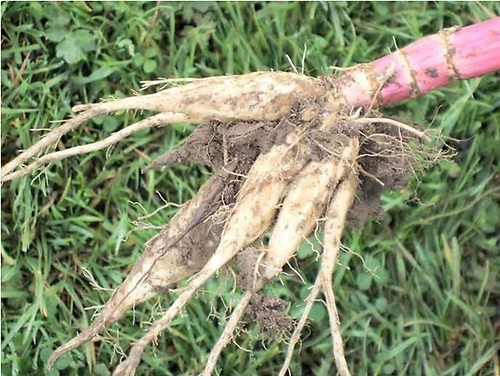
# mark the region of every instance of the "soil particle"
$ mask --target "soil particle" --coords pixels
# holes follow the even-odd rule
[[[284,313],[288,305],[285,301],[279,298],[269,296],[265,296],[261,294],[255,294],[247,308],[244,319],[247,323],[252,323],[256,322],[260,325],[262,334],[267,335],[273,338],[281,337],[282,334],[290,329],[293,321],[289,316]]]
[[[291,327],[292,320],[284,313],[287,308],[287,303],[281,299],[256,293],[252,298],[245,312],[244,322],[251,323],[257,322],[260,326],[264,335],[274,337],[278,336]],[[236,263],[239,270],[237,274],[237,285],[246,291],[247,290],[253,289],[256,265],[259,259],[261,251],[254,247],[247,247],[236,256]]]
[[[275,143],[277,138],[289,133],[290,129],[285,120],[278,122],[235,122],[223,123],[216,121],[209,121],[202,124],[185,140],[184,144],[174,150],[159,157],[150,164],[145,170],[166,166],[191,162],[208,166],[217,169],[234,160],[239,160],[239,165],[235,173],[246,174],[259,154],[266,151]]]

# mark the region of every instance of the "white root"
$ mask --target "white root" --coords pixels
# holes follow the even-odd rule
[[[320,291],[321,287],[321,278],[319,273],[315,282],[312,286],[309,294],[305,301],[305,306],[301,316],[290,339],[288,347],[286,356],[278,375],[281,376],[285,376],[287,373],[293,356],[293,352],[296,344],[299,342],[302,331],[306,324],[311,310],[316,299]]]
[[[2,175],[1,181],[5,182],[23,176],[31,172],[40,166],[48,163],[65,159],[72,156],[94,152],[108,147],[139,131],[157,126],[162,126],[174,123],[190,123],[197,124],[201,122],[198,119],[190,118],[182,114],[168,113],[160,113],[133,124],[114,133],[105,139],[92,143],[71,148],[60,151],[47,154],[41,157],[34,162],[17,171]]]
[[[114,376],[133,375],[139,363],[145,347],[156,339],[159,334],[169,326],[171,322],[202,285],[241,250],[260,236],[269,226],[275,214],[277,206],[288,183],[281,176],[285,171],[292,176],[302,168],[302,158],[291,158],[290,148],[286,145],[275,146],[268,152],[259,156],[252,167],[245,182],[238,195],[236,204],[227,222],[218,247],[210,259],[200,272],[193,277],[177,299],[169,308],[162,318],[152,325],[148,332],[134,344],[127,359],[116,368]]]
[[[176,112],[203,119],[262,121],[270,121],[278,119],[287,114],[298,99],[303,99],[322,95],[325,91],[321,85],[317,85],[315,79],[300,74],[283,72],[256,72],[238,76],[227,76],[215,77],[208,80],[196,80],[184,85],[171,87],[157,93],[120,99],[102,103],[73,106],[75,112],[86,111],[97,108],[105,108],[111,105],[123,109],[139,109],[163,112]]]
[[[266,282],[279,273],[288,260],[293,256],[303,239],[309,235],[324,209],[323,202],[326,206],[329,185],[334,174],[334,167],[332,163],[316,162],[310,162],[300,173],[292,184],[278,216],[277,222],[273,230],[265,258],[266,260],[270,259],[269,263],[265,261],[265,270],[260,272],[260,276],[254,283],[253,289],[247,290],[233,312],[218,341],[210,353],[208,361],[202,375],[209,376],[213,371],[222,350],[230,341],[239,321],[248,305],[253,294],[262,288]],[[307,194],[307,199],[303,196]]]
[[[206,120],[213,119],[220,120],[275,121],[290,112],[292,106],[300,99],[311,99],[324,95],[325,89],[322,85],[318,85],[314,79],[300,74],[281,72],[256,72],[250,74],[239,76],[220,77],[209,80],[198,80],[185,85],[173,87],[154,94],[124,98],[96,104],[80,105],[73,107],[74,112],[84,111],[49,133],[45,137],[2,167],[1,179],[47,147],[55,143],[64,135],[90,118],[103,114],[120,110],[148,110],[162,112],[182,113],[191,118]]]
[[[339,161],[336,157],[330,158],[317,162],[310,162],[299,174],[292,184],[284,201],[272,233],[262,269],[252,291],[248,289],[233,312],[221,336],[209,355],[209,359],[202,375],[209,376],[213,371],[222,350],[231,340],[237,324],[250,301],[252,295],[263,287],[265,283],[280,273],[283,267],[295,253],[302,242],[313,230],[324,210],[332,194],[332,190],[349,171],[351,167],[351,160],[352,149],[358,147],[352,143],[342,153],[343,159]],[[319,292],[320,284],[319,279],[316,288]]]
[[[91,111],[87,111],[71,119],[67,120],[64,124],[47,134],[38,142],[6,164],[2,166],[0,175],[3,182],[4,175],[5,176],[29,159],[37,154],[45,148],[59,140],[62,136],[78,126],[85,121],[99,114],[97,110],[93,110]]]
[[[312,232],[324,210],[332,193],[332,188],[335,187],[341,177],[338,173],[337,160],[327,159],[318,162],[314,161],[305,167],[293,183],[280,211],[270,239],[268,249],[260,275],[264,282],[269,280],[280,274],[283,267],[293,256],[304,239]]]
[[[30,158],[34,156],[47,147],[59,141],[61,137],[70,131],[76,128],[84,122],[94,117],[107,113],[125,109],[140,109],[140,106],[148,102],[139,99],[147,98],[145,97],[131,97],[84,107],[85,111],[70,119],[44,136],[41,140],[23,152],[11,161],[4,165],[1,170],[1,182],[7,174],[13,171]]]
[[[423,132],[416,129],[404,123],[397,121],[393,119],[385,118],[358,118],[353,121],[360,124],[368,124],[368,125],[376,123],[381,123],[391,125],[400,128],[413,134],[425,141],[429,141],[430,137]]]
[[[123,315],[132,306],[148,298],[154,293],[155,287],[162,287],[158,283],[154,284],[146,282],[147,277],[161,279],[164,286],[177,282],[200,269],[191,270],[195,268],[188,263],[179,261],[180,266],[175,266],[178,259],[182,259],[184,249],[178,247],[179,243],[189,231],[204,219],[207,214],[207,208],[222,189],[224,184],[223,179],[219,174],[214,174],[200,189],[197,195],[183,205],[162,231],[145,244],[143,255],[134,267],[120,287],[116,289],[111,297],[101,311],[99,315],[90,326],[68,342],[58,347],[51,355],[46,368],[51,369],[59,357],[95,337]],[[160,269],[166,264],[175,265],[173,269],[164,271]]]
[[[128,109],[137,108],[163,112],[167,111],[184,113],[191,116],[207,119],[227,120],[270,121],[278,119],[287,114],[298,99],[305,99],[325,94],[325,90],[322,86],[317,84],[315,79],[301,74],[282,72],[256,72],[237,76],[223,76],[193,81],[184,85],[171,87],[157,93],[118,100],[105,103],[74,106],[73,111],[85,111],[91,108],[105,106],[111,103],[132,99],[136,101],[135,106],[128,105]]]
[[[358,139],[352,139],[350,146],[343,151],[343,163],[340,168],[343,172],[345,177],[336,190],[327,210],[324,234],[323,252],[321,262],[321,266],[316,279],[307,298],[305,307],[288,345],[286,357],[278,376],[286,375],[292,358],[294,349],[299,339],[313,305],[320,290],[322,288],[326,297],[332,335],[334,356],[338,372],[342,376],[350,375],[345,358],[340,330],[340,326],[332,286],[332,278],[333,270],[338,258],[340,243],[348,211],[351,206],[355,196],[358,181],[354,165],[359,149]]]
[[[339,256],[339,250],[348,212],[354,200],[356,191],[359,183],[354,169],[339,187],[329,206],[327,213],[327,219],[324,226],[324,254],[322,260],[322,271],[320,275],[323,289],[326,299],[327,310],[329,314],[330,326],[333,344],[333,349],[334,357],[338,372],[340,376],[350,376],[350,374],[344,352],[344,348],[341,333],[340,322],[336,306],[333,290],[332,275]]]

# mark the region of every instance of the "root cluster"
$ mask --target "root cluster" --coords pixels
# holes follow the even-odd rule
[[[75,107],[78,114],[3,167],[1,177],[2,183],[29,173],[47,163],[105,148],[142,129],[181,122],[200,124],[194,133],[176,150],[158,158],[145,170],[191,161],[213,167],[214,175],[161,231],[145,245],[143,254],[123,283],[114,293],[92,325],[52,354],[48,367],[52,367],[61,355],[98,336],[133,306],[189,277],[189,281],[173,304],[132,347],[127,358],[116,368],[114,375],[132,375],[140,362],[143,351],[164,331],[207,280],[244,250],[254,246],[252,262],[240,262],[240,287],[244,290],[242,298],[232,313],[219,340],[210,353],[203,375],[211,374],[224,347],[231,341],[242,318],[261,297],[263,287],[281,273],[304,239],[319,226],[324,226],[323,250],[319,272],[288,345],[287,355],[279,375],[285,375],[314,301],[323,291],[329,316],[335,362],[340,375],[349,375],[332,284],[332,275],[338,259],[343,231],[348,219],[360,224],[367,215],[379,216],[378,198],[383,189],[398,189],[405,186],[410,172],[435,158],[436,152],[423,144],[428,137],[419,130],[391,119],[386,119],[373,110],[352,112],[337,94],[331,80],[313,79],[298,74],[258,72],[250,75],[212,78],[170,88],[155,94]],[[160,113],[123,129],[101,141],[44,155],[24,166],[32,158],[83,122],[94,116],[124,109],[150,109]]]

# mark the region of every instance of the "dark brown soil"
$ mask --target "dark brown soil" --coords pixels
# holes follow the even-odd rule
[[[153,271],[146,277],[144,282],[154,286],[157,292],[163,292],[168,288],[173,287],[172,282],[166,280],[162,268],[171,271],[178,271],[178,275],[174,280],[179,281],[199,270],[203,267],[214,252],[219,243],[226,214],[218,212],[213,214],[193,227],[189,232],[178,241],[175,248],[185,250],[178,259],[174,260],[177,262],[169,265],[162,264],[155,267]],[[168,239],[162,239],[160,236],[159,241],[168,242]]]
[[[420,168],[419,156],[410,150],[409,143],[419,148],[420,142],[415,135],[396,127],[383,124],[362,125],[357,131],[360,141],[360,152],[358,162],[360,169],[360,188],[356,200],[349,213],[348,219],[351,226],[362,227],[368,216],[378,221],[384,218],[385,213],[380,204],[380,196],[386,190],[399,190],[407,188],[410,172]]]
[[[280,337],[290,329],[293,321],[285,312],[288,308],[288,303],[282,299],[270,296],[266,296],[262,294],[255,294],[249,304],[245,312],[244,322],[252,324],[255,323],[259,324],[262,334],[266,337],[270,337],[274,339]]]
[[[173,151],[159,157],[150,164],[145,170],[165,166],[191,162],[209,166],[214,169],[218,169],[235,160],[239,160],[239,165],[235,172],[242,174],[246,173],[260,153],[266,151],[275,143],[280,143],[282,138],[291,131],[291,123],[285,119],[279,122],[266,123],[262,122],[239,122],[223,123],[216,121],[210,121],[202,124],[188,137],[183,145]]]

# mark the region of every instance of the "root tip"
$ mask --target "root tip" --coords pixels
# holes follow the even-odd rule
[[[63,355],[57,348],[50,356],[48,360],[47,365],[46,367],[48,371],[52,370],[54,365],[57,361],[61,355]]]

